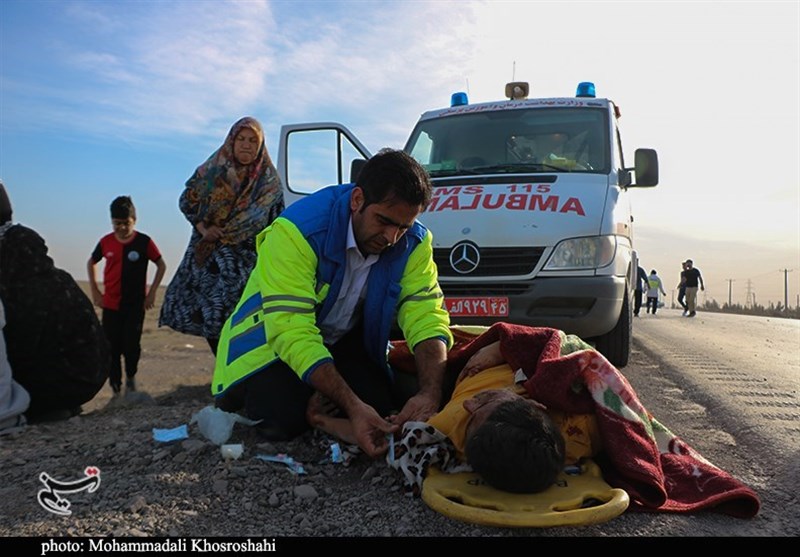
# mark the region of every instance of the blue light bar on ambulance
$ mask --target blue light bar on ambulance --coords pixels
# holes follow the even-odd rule
[[[576,97],[587,97],[596,98],[595,87],[593,82],[580,82],[577,88]]]
[[[452,94],[451,99],[451,107],[466,105],[468,104],[468,98],[466,92],[457,92]]]

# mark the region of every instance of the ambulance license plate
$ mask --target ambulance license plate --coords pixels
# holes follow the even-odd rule
[[[449,297],[445,299],[445,307],[451,316],[460,317],[507,317],[509,314],[509,305],[507,297]]]

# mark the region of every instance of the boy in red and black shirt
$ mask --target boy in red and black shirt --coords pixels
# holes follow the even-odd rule
[[[166,265],[157,246],[149,236],[135,230],[136,211],[130,196],[118,196],[111,204],[110,209],[113,232],[101,238],[88,260],[87,266],[93,301],[96,306],[103,308],[102,323],[111,348],[112,358],[109,380],[115,396],[121,392],[121,357],[125,358],[126,386],[127,391],[135,391],[135,378],[141,351],[141,337],[145,312],[155,306],[156,293],[166,270]],[[106,258],[103,276],[104,293],[100,292],[95,275],[95,266],[102,258]],[[149,261],[156,263],[156,273],[149,290],[147,286],[147,269]]]

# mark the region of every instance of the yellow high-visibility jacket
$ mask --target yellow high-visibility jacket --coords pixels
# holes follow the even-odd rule
[[[255,373],[269,370],[270,365],[280,359],[292,368],[307,383],[311,374],[320,364],[333,360],[324,344],[318,326],[326,317],[338,296],[345,270],[347,233],[350,216],[350,193],[354,184],[326,188],[293,204],[256,238],[257,261],[237,306],[224,325],[220,337],[211,389],[214,396],[222,395],[231,385]],[[440,338],[450,349],[453,340],[432,254],[432,235],[421,223],[415,222],[396,244],[386,249],[369,271],[367,293],[363,306],[364,342],[368,355],[391,375],[387,355],[390,332],[395,315],[409,347],[431,338]]]

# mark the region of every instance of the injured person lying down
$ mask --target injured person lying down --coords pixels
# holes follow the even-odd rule
[[[448,372],[458,376],[450,401],[426,422],[406,422],[394,440],[393,454],[386,455],[390,465],[403,474],[407,491],[420,495],[430,466],[447,473],[474,471],[497,490],[532,494],[546,489],[555,477],[553,471],[595,460],[607,485],[625,490],[630,498],[630,509],[682,513],[710,510],[745,519],[757,515],[761,501],[755,491],[708,461],[655,418],[643,406],[625,377],[590,345],[575,336],[553,329],[498,323],[476,335],[453,331],[457,342],[448,355]],[[353,443],[346,426],[327,401],[316,395],[310,403],[307,417],[314,426],[347,443]],[[495,429],[515,429],[510,423],[532,424],[536,432],[523,442],[533,455],[519,455]],[[388,361],[396,373],[414,375],[414,357],[403,341],[393,342]]]

